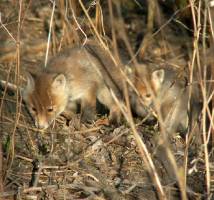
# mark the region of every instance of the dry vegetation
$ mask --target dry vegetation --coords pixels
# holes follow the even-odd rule
[[[124,0],[89,1],[79,0],[0,0],[0,77],[1,83],[0,100],[0,140],[1,144],[0,153],[0,199],[94,199],[128,200],[135,199],[213,199],[214,183],[214,165],[213,156],[214,128],[213,122],[214,117],[213,104],[214,50],[212,50],[214,39],[214,12],[213,1],[204,1],[182,0],[176,1],[138,0],[134,1]],[[129,106],[124,107],[126,121],[119,127],[109,126],[106,115],[98,115],[98,120],[91,124],[80,124],[78,114],[69,121],[66,117],[60,116],[48,130],[42,131],[37,130],[21,99],[20,88],[25,84],[24,71],[29,68],[36,69],[39,64],[45,64],[49,56],[54,55],[66,46],[78,43],[82,44],[90,37],[95,37],[106,49],[109,45],[113,47],[112,55],[117,63],[120,54],[135,63],[144,60],[151,61],[158,65],[171,67],[188,76],[188,83],[198,82],[202,94],[203,106],[200,118],[200,136],[196,136],[194,130],[184,135],[175,135],[170,139],[170,145],[166,145],[169,159],[173,166],[177,179],[168,176],[167,171],[155,154],[157,147],[157,141],[164,142],[165,131],[161,128],[161,118],[151,124],[145,123],[144,120],[130,115]]]

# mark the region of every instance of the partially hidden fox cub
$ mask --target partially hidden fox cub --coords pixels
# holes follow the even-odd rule
[[[59,114],[73,106],[76,101],[80,101],[81,107],[81,119],[84,121],[91,121],[94,117],[96,105],[96,98],[110,110],[110,122],[117,123],[120,121],[120,112],[111,95],[109,88],[113,89],[114,92],[118,92],[114,84],[104,71],[105,69],[109,67],[112,75],[117,76],[117,72],[114,71],[115,68],[111,66],[104,66],[105,64],[113,65],[107,58],[105,62],[105,53],[103,49],[93,42],[89,42],[86,46],[78,46],[69,48],[50,59],[46,68],[42,68],[41,71],[35,74],[31,73],[28,73],[27,78],[27,84],[23,92],[23,98],[26,103],[29,110],[35,121],[35,125],[40,129],[46,129]],[[112,80],[117,78],[115,76]]]
[[[189,99],[189,86],[187,86],[187,79],[178,77],[175,71],[171,69],[157,69],[149,67],[143,64],[135,67],[135,74],[131,76],[132,81],[136,88],[139,93],[143,103],[142,105],[136,95],[132,91],[131,100],[132,107],[138,116],[144,117],[149,114],[147,107],[152,108],[155,112],[159,108],[160,113],[163,120],[163,124],[166,131],[170,133],[178,131],[182,131],[182,132],[187,130],[188,122],[189,120],[193,121],[198,117],[200,108],[201,107],[199,99],[195,97],[198,95],[197,92],[196,87],[193,87],[193,91],[194,95]],[[190,110],[188,110],[188,104],[190,100]]]
[[[147,108],[149,107],[159,115],[157,115],[158,119],[162,119],[163,130],[166,134],[167,137],[163,140],[159,139],[163,137],[163,135],[155,139],[156,145],[154,154],[158,160],[162,163],[171,181],[177,181],[177,178],[174,167],[171,162],[169,158],[169,153],[168,149],[171,147],[168,139],[172,137],[174,133],[179,132],[185,134],[187,130],[194,131],[196,138],[196,140],[200,139],[198,120],[202,107],[200,99],[200,94],[197,85],[192,85],[192,95],[190,99],[189,91],[190,87],[187,83],[187,80],[183,77],[178,77],[178,73],[172,69],[160,68],[152,68],[152,66],[142,64],[135,67],[134,73],[130,76],[141,98],[138,98],[132,91],[130,92],[132,108],[136,114],[142,117],[146,117],[150,112]],[[142,99],[143,104],[140,103],[139,99]]]

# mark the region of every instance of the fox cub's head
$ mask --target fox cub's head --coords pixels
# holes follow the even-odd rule
[[[23,92],[23,98],[33,118],[34,118],[36,127],[40,129],[46,129],[57,116],[64,111],[67,103],[68,97],[66,90],[66,77],[62,74],[54,74],[42,73],[35,75],[28,73],[27,76],[27,84]]]
[[[161,69],[155,70],[151,72],[145,69],[145,66],[141,66],[141,65],[136,68],[135,82],[135,86],[141,97],[145,105],[149,106],[152,104],[153,100],[153,98],[157,96],[163,84],[165,76],[165,72],[164,69]]]

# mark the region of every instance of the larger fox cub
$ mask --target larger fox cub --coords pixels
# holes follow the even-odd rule
[[[110,121],[118,123],[120,119],[120,112],[111,95],[109,88],[115,88],[113,82],[111,86],[110,79],[104,72],[106,62],[101,59],[105,58],[102,48],[96,45],[94,47],[89,45],[91,47],[78,46],[67,49],[51,59],[50,60],[46,68],[43,68],[40,73],[35,74],[29,73],[27,76],[27,84],[23,94],[23,98],[27,105],[27,106],[35,121],[35,125],[40,129],[46,129],[58,115],[70,107],[76,101],[81,101],[81,117],[83,121],[89,121],[93,119],[95,112],[96,98],[110,110]],[[113,75],[118,73],[114,72],[114,68],[111,69]],[[93,53],[90,50],[96,47]]]
[[[184,131],[186,130],[188,125],[188,121],[196,118],[199,112],[200,104],[199,100],[194,96],[190,99],[189,96],[189,87],[185,78],[179,78],[174,70],[168,69],[152,69],[142,64],[135,68],[137,72],[132,77],[133,83],[138,91],[143,102],[143,106],[137,97],[133,93],[131,100],[132,106],[134,110],[139,116],[144,117],[148,114],[148,109],[145,108],[150,107],[155,111],[159,110],[159,115],[160,113],[163,120],[163,124],[167,132]],[[188,106],[190,100],[190,113],[188,107]],[[197,93],[195,90],[195,87],[193,87],[193,91]]]

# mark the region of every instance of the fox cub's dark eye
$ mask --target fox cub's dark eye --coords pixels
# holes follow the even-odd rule
[[[48,108],[47,111],[49,112],[53,112],[53,108]]]
[[[32,111],[36,112],[37,111],[35,107],[30,108],[32,109]]]
[[[151,96],[151,94],[146,94],[146,96],[145,94],[146,98],[150,98]]]

